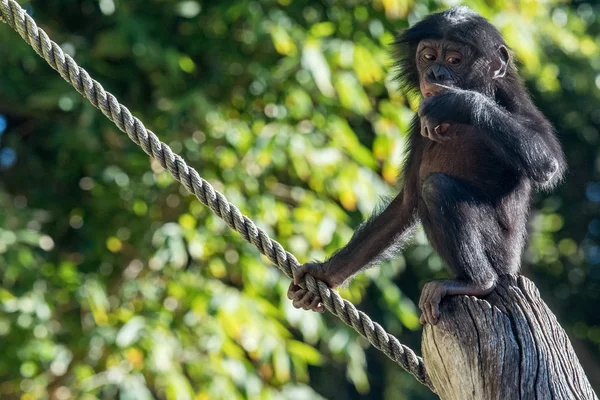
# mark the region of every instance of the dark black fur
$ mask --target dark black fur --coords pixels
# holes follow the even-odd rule
[[[534,105],[520,78],[498,30],[485,19],[466,7],[457,7],[441,13],[431,15],[399,35],[395,44],[400,78],[407,91],[419,92],[419,79],[424,79],[415,59],[418,45],[423,39],[450,40],[462,44],[470,52],[471,68],[456,80],[456,85],[440,94],[424,99],[412,125],[411,148],[403,169],[403,189],[382,213],[373,217],[359,228],[348,244],[323,263],[308,263],[296,273],[296,284],[306,272],[335,287],[366,266],[372,265],[399,249],[416,223],[421,222],[431,244],[456,277],[456,281],[441,281],[430,283],[424,288],[420,305],[428,322],[436,323],[439,315],[438,303],[444,295],[459,294],[484,295],[493,289],[498,275],[518,272],[525,242],[527,221],[532,189],[549,190],[560,181],[566,166],[560,145],[549,122]],[[453,127],[455,136],[451,142],[437,143],[421,135],[422,122],[431,128],[447,122]],[[290,287],[290,296],[298,307],[311,308],[318,300],[295,284]],[[498,49],[503,49],[508,59],[501,77],[492,79],[489,64],[502,57]]]

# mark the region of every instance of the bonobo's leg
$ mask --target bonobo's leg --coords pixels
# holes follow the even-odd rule
[[[492,262],[501,262],[505,251],[503,241],[499,239],[503,236],[497,216],[497,211],[486,198],[464,182],[443,174],[433,173],[426,178],[422,185],[422,203],[419,210],[425,231],[432,246],[456,276],[456,280],[433,281],[426,284],[422,292],[419,305],[422,311],[421,322],[437,323],[440,315],[439,304],[442,298],[447,295],[466,295],[483,296],[489,294],[495,287],[497,275]]]

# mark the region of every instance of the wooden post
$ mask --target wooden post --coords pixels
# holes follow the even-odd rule
[[[422,349],[425,366],[441,400],[480,400],[543,399],[566,400],[598,400],[574,352],[568,337],[539,295],[539,291],[531,281],[521,276],[503,276],[495,291],[484,299],[464,296],[449,297],[443,300],[440,321],[436,326],[426,325],[423,332]]]

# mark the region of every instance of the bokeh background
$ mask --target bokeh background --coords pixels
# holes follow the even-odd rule
[[[8,26],[0,23],[0,399],[315,399],[433,399],[437,397],[334,317],[295,310],[285,296],[288,280],[214,215],[209,212],[45,64]],[[383,196],[393,194],[409,124],[419,99],[407,97],[394,82],[390,48],[394,33],[432,12],[459,3],[455,1],[387,0],[180,0],[34,0],[21,2],[53,39],[218,189],[301,260],[322,259],[342,245]],[[534,281],[568,333],[593,386],[600,391],[600,176],[600,6],[594,2],[562,0],[471,1],[464,2],[496,24],[512,47],[535,101],[556,126],[571,166],[565,184],[551,194],[538,195],[532,211],[531,234],[522,272]],[[423,282],[447,275],[421,232],[400,258],[359,276],[342,293],[409,346],[418,349],[421,331],[416,304]]]

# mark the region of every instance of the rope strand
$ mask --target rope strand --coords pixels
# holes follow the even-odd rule
[[[113,95],[109,93],[54,42],[48,36],[15,0],[0,0],[0,21],[7,23],[54,69],[96,108],[97,108],[135,143],[164,168],[191,193],[244,238],[248,242],[252,244],[285,274],[289,278],[293,278],[293,271],[300,265],[295,257],[258,227],[222,194],[217,191],[178,155],[177,155],[123,105]],[[320,296],[326,309],[357,331],[374,346],[413,375],[417,380],[433,390],[433,386],[426,372],[422,358],[417,356],[412,349],[402,344],[364,313],[357,310],[353,304],[341,298],[337,291],[331,290],[324,282],[316,280],[307,274],[305,284],[308,290]]]

